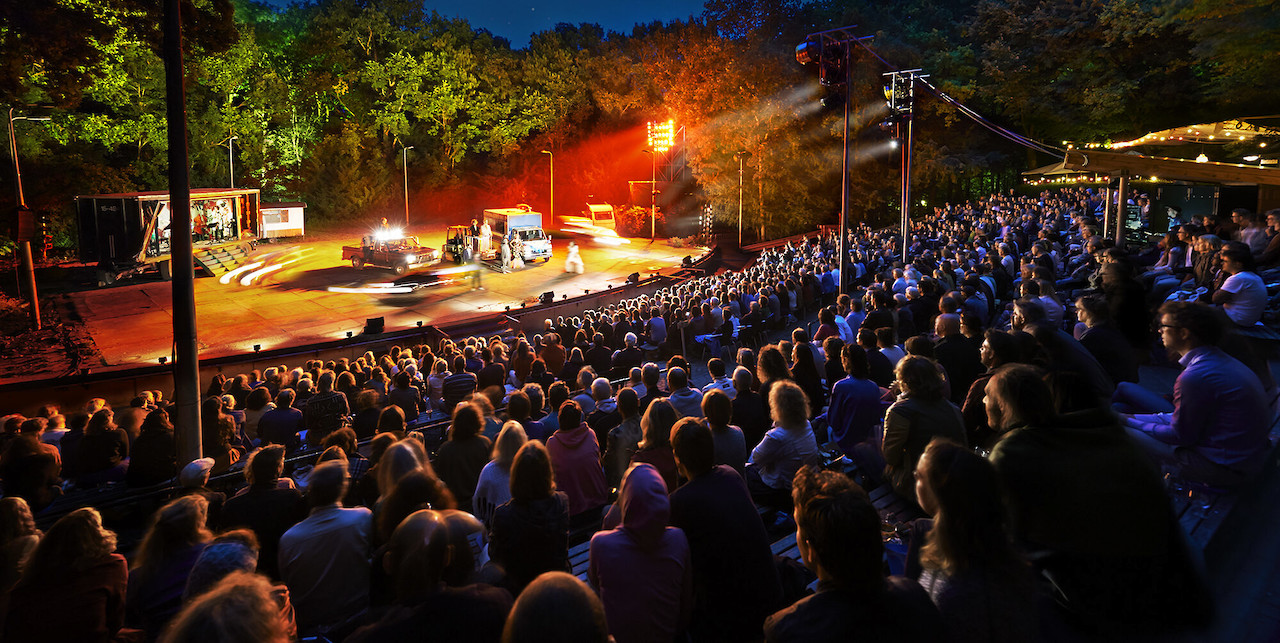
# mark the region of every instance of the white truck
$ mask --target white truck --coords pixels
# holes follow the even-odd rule
[[[533,211],[526,204],[511,208],[484,209],[484,222],[490,226],[491,232],[495,237],[494,246],[498,247],[499,242],[507,239],[512,235],[518,236],[523,246],[522,258],[526,263],[535,260],[549,261],[553,258],[551,242],[543,227],[543,215],[539,212]]]

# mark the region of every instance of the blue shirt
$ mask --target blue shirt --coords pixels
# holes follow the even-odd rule
[[[874,381],[847,376],[833,385],[827,416],[832,438],[846,455],[852,453],[853,447],[860,443],[871,439],[875,425],[883,419],[885,407],[881,401],[881,389]]]
[[[1268,433],[1272,416],[1260,380],[1248,367],[1215,346],[1200,346],[1188,352],[1179,360],[1184,369],[1175,382],[1173,402],[1174,410],[1169,424],[1149,424],[1143,428],[1158,440],[1176,446],[1194,448],[1209,460],[1238,472],[1252,473],[1261,469],[1269,447]]]

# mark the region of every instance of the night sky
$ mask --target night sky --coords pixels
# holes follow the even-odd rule
[[[426,9],[433,9],[445,17],[465,19],[474,27],[487,29],[494,34],[509,39],[513,48],[522,48],[528,45],[530,34],[551,29],[558,23],[597,23],[606,30],[629,34],[635,24],[652,22],[656,20],[664,22],[701,15],[704,0],[650,0],[646,2],[634,2],[619,0],[424,0]],[[267,0],[272,5],[287,6],[291,0]]]

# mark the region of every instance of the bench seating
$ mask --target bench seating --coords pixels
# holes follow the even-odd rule
[[[1242,494],[1248,493],[1251,489],[1247,484],[1244,489],[1218,494],[1209,493],[1208,497],[1186,492],[1171,497],[1174,511],[1192,548],[1202,553],[1206,551],[1221,528],[1242,498]],[[1277,457],[1280,453],[1280,415],[1273,422],[1270,435],[1272,450],[1267,466],[1274,466]]]

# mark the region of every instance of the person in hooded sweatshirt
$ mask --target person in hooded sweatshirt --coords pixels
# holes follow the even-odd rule
[[[666,486],[656,468],[642,462],[631,467],[624,477],[618,503],[621,511],[621,523],[618,528],[596,533],[590,541],[588,579],[601,597],[610,632],[617,643],[672,641],[689,625],[693,602],[693,579],[689,545],[683,530],[667,526],[670,510]]]
[[[603,469],[600,463],[600,448],[595,434],[583,420],[583,414],[580,406],[571,399],[561,404],[558,413],[559,428],[548,438],[547,447],[553,468],[556,487],[568,496],[570,517],[601,509],[609,499]]]

